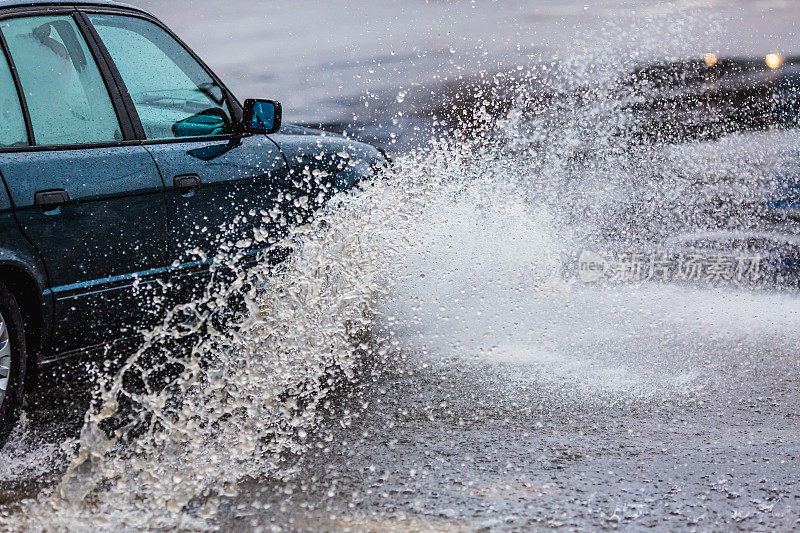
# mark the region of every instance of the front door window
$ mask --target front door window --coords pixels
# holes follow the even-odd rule
[[[182,45],[156,24],[143,19],[118,15],[90,14],[90,19],[116,65],[132,99],[148,139],[160,140],[178,138],[213,136],[230,133],[232,124],[222,89]]]

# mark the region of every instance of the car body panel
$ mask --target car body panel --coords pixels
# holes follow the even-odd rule
[[[12,205],[0,172],[0,266],[12,267],[26,273],[36,284],[44,295],[49,285],[49,280],[43,264],[35,248],[25,237],[21,231],[13,213]]]
[[[324,189],[326,195],[350,189],[362,179],[374,175],[376,169],[386,165],[387,161],[384,155],[376,148],[370,145],[349,139],[343,136],[293,125],[288,125],[270,137],[282,150],[294,178],[298,194],[307,194],[315,198]],[[314,174],[314,170],[321,171],[324,175]]]
[[[287,173],[285,159],[276,145],[262,134],[218,140],[160,143],[147,146],[167,185],[166,200],[169,222],[168,236],[169,246],[169,259],[174,296],[177,301],[185,301],[203,292],[209,265],[215,260],[226,262],[226,257],[241,254],[253,254],[268,244],[256,241],[254,231],[262,226],[263,213],[272,210]],[[199,188],[188,192],[179,190],[174,185],[176,176],[196,175],[201,183]]]
[[[0,275],[11,291],[20,296],[24,295],[31,299],[23,303],[27,307],[23,310],[30,342],[28,346],[28,360],[34,364],[42,359],[43,354],[48,354],[52,335],[53,313],[53,296],[47,293],[49,282],[45,268],[37,251],[21,232],[14,216],[11,202],[4,183],[0,178]]]
[[[36,250],[20,231],[11,209],[0,209],[0,267],[12,268],[22,272],[36,284],[42,296],[41,300],[44,307],[51,307],[52,298],[48,291],[49,283],[46,270]],[[47,315],[46,310],[42,310],[43,315]]]
[[[166,214],[163,182],[151,157],[142,146],[119,147],[4,154],[0,159],[0,169],[9,188],[21,229],[43,257],[49,275],[50,289],[54,296],[57,320],[54,349],[58,351],[79,349],[112,339],[143,323],[155,313],[143,296],[148,284],[158,287],[158,276],[166,276]],[[52,211],[46,211],[33,203],[38,191],[64,189],[71,202]]]

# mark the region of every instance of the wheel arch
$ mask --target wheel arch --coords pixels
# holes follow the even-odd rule
[[[52,305],[45,296],[46,282],[43,273],[37,273],[25,264],[14,261],[6,261],[0,260],[0,280],[14,296],[20,308],[24,324],[27,350],[26,359],[26,368],[28,377],[34,376],[38,362],[45,353],[49,345],[51,330],[51,317]],[[28,385],[33,384],[34,379],[25,379]]]

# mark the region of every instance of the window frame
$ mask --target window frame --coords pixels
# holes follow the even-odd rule
[[[241,136],[236,125],[242,122],[243,110],[241,104],[214,71],[182,40],[168,27],[154,16],[144,12],[113,6],[85,6],[78,9],[89,31],[92,35],[100,52],[110,67],[112,77],[120,89],[139,143],[143,145],[152,145],[178,143],[193,143],[205,141],[229,141]],[[89,14],[115,15],[141,19],[150,22],[174,39],[177,44],[184,49],[199,66],[222,90],[233,124],[233,131],[222,135],[185,137],[161,139],[147,139],[146,135],[133,101],[123,80],[115,64],[98,33],[88,18]]]
[[[28,146],[0,147],[0,154],[5,153],[78,150],[96,148],[210,141],[230,141],[243,136],[235,126],[242,121],[243,113],[242,105],[212,69],[168,27],[154,16],[134,8],[111,6],[74,5],[60,6],[45,5],[17,7],[0,10],[0,21],[13,18],[44,16],[71,16],[87,46],[104,82],[123,135],[122,141],[60,145],[36,145],[27,102],[13,58],[9,52],[5,38],[0,31],[0,52],[7,60],[19,97],[27,133]],[[174,39],[222,89],[234,124],[234,131],[223,135],[150,140],[146,136],[132,99],[116,66],[94,27],[88,19],[87,14],[108,14],[143,19],[156,25]]]

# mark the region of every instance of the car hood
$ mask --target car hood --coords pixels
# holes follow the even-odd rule
[[[339,138],[343,139],[347,137],[340,134],[325,131],[295,124],[283,124],[278,134],[297,135],[304,135],[326,137]]]
[[[336,190],[347,190],[363,179],[375,176],[379,169],[388,165],[389,161],[383,152],[374,146],[351,139],[342,135],[291,124],[281,126],[280,131],[269,136],[280,148],[287,162],[290,174],[297,176],[312,173],[316,170],[325,172],[334,181]]]

